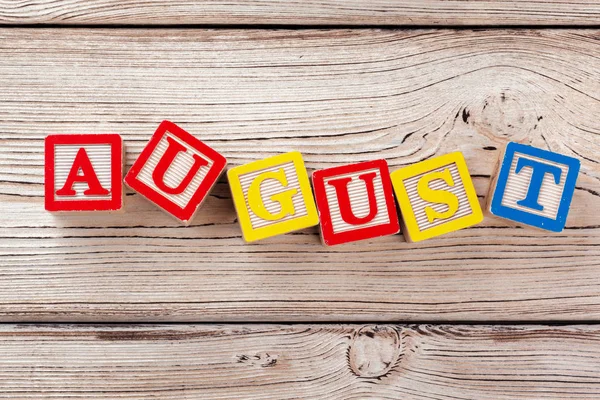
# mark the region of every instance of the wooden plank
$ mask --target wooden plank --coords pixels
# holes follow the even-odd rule
[[[0,31],[0,257],[0,321],[319,321],[573,320],[600,319],[600,100],[600,32],[596,30],[501,30],[479,31],[428,30],[406,31],[354,30],[308,31],[7,29]],[[480,199],[483,203],[496,160],[507,140],[523,141],[580,158],[583,164],[566,230],[558,235],[522,228],[489,216],[477,227],[417,244],[406,244],[399,235],[330,249],[322,247],[316,228],[253,245],[243,243],[226,181],[220,182],[189,228],[182,226],[140,196],[128,193],[124,215],[50,215],[43,210],[43,138],[50,133],[117,132],[124,136],[129,166],[162,119],[171,119],[229,157],[231,166],[294,149],[304,152],[309,169],[384,157],[392,169],[459,149],[464,153]]]
[[[544,326],[461,326],[439,325],[391,326],[306,325],[146,326],[89,327],[85,326],[18,326],[0,326],[0,399],[39,399],[65,398],[74,399],[340,399],[476,399],[480,400],[527,399],[590,399],[599,397],[600,331],[597,326],[548,327]]]
[[[248,0],[221,1],[160,0],[36,0],[24,2],[8,1],[0,3],[0,23],[9,24],[134,24],[171,25],[194,24],[251,24],[318,25],[441,25],[450,26],[473,25],[598,25],[600,21],[600,4],[595,0],[548,0],[544,1],[526,0],[516,1],[494,0],[426,0],[422,1],[408,0],[331,0],[309,1],[269,0],[268,1]]]

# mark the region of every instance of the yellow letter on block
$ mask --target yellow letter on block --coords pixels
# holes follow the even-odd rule
[[[227,172],[234,203],[244,238],[248,242],[254,241],[317,225],[319,220],[308,177],[301,154],[297,152],[291,152],[232,168]]]
[[[483,220],[483,215],[464,158],[460,152],[455,152],[428,160],[394,171],[391,176],[394,189],[401,211],[406,239],[413,242],[427,239],[477,224]]]

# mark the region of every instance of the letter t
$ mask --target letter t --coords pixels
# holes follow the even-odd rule
[[[539,196],[543,180],[546,174],[552,174],[554,178],[554,182],[558,185],[560,181],[562,170],[558,167],[534,160],[528,158],[520,157],[517,162],[515,173],[518,174],[524,167],[528,167],[532,168],[532,173],[530,183],[526,197],[524,199],[517,201],[517,204],[529,208],[540,211],[541,211],[545,208],[538,203]]]

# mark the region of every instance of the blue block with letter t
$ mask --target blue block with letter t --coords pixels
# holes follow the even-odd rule
[[[562,231],[565,225],[580,167],[580,161],[575,158],[510,141],[507,146],[501,164],[490,206],[490,212],[494,215],[528,225],[556,232]]]

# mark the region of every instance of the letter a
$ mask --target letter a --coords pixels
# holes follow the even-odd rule
[[[89,158],[84,148],[80,148],[77,153],[66,181],[62,188],[56,191],[56,195],[61,196],[73,196],[77,194],[73,187],[74,183],[79,182],[84,182],[88,184],[88,189],[83,192],[84,195],[108,195],[110,191],[102,187]],[[78,173],[81,169],[81,175]]]

